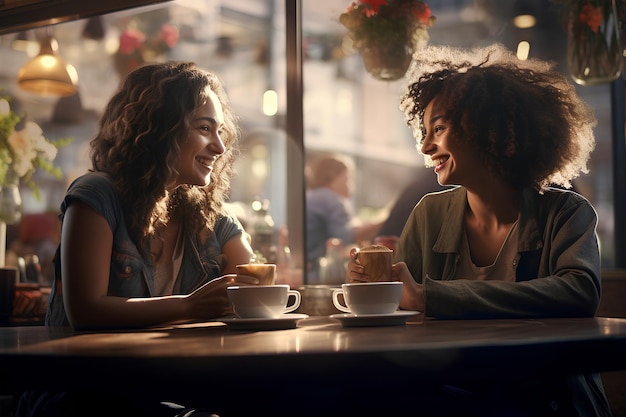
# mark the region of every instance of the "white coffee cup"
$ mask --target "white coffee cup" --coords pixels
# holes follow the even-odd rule
[[[398,309],[402,294],[403,282],[398,282],[388,281],[384,282],[350,283],[343,284],[341,289],[335,289],[332,294],[333,303],[338,310],[356,315],[387,314],[392,314]],[[345,305],[340,302],[338,297],[342,293]]]
[[[234,286],[227,288],[227,294],[237,316],[241,318],[279,318],[282,314],[294,311],[300,306],[301,300],[301,294],[295,290],[291,290],[289,285],[283,284],[282,285]],[[290,298],[294,299],[293,304],[288,304]]]

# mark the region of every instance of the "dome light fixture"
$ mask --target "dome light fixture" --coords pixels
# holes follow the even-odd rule
[[[519,29],[530,29],[536,26],[539,7],[538,2],[540,0],[517,0],[513,5],[513,25]]]
[[[520,29],[528,29],[533,28],[536,24],[536,18],[534,15],[530,14],[521,14],[514,17],[513,22],[514,26]]]
[[[58,46],[57,40],[52,35],[47,35],[41,40],[39,54],[28,62],[19,70],[17,78],[17,84],[22,90],[42,96],[47,96],[64,97],[74,95],[77,91],[78,74],[73,66],[67,63],[57,54]]]

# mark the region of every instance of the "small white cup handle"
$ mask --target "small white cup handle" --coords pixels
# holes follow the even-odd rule
[[[294,303],[291,305],[289,305],[289,302],[283,313],[288,313],[294,311],[300,306],[301,300],[301,295],[298,291],[294,290],[289,290],[288,293],[288,298],[294,297]]]
[[[338,299],[339,294],[343,294],[343,289],[334,289],[332,295],[332,300],[335,307],[339,310],[348,313],[350,313],[350,309],[348,307],[341,304]],[[344,296],[344,302],[345,300],[345,294]]]

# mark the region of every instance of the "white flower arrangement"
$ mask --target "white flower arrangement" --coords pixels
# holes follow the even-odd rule
[[[31,188],[35,197],[39,200],[40,196],[39,189],[32,176],[39,167],[46,172],[58,178],[62,177],[61,169],[52,163],[57,155],[58,147],[67,145],[72,139],[60,139],[52,142],[46,139],[40,126],[34,122],[28,120],[12,111],[8,101],[0,97],[0,186],[8,185],[11,181],[22,180]]]

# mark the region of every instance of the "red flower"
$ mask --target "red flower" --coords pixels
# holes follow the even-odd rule
[[[579,21],[585,24],[595,33],[597,33],[602,23],[603,19],[603,10],[602,6],[594,7],[591,3],[587,3],[582,6],[579,16]]]
[[[163,24],[160,35],[165,43],[169,48],[173,48],[176,44],[178,40],[179,36],[178,29],[174,26],[167,24]]]
[[[360,48],[370,43],[391,42],[398,44],[415,43],[419,39],[427,39],[426,31],[433,23],[435,19],[429,7],[423,1],[417,0],[361,0],[353,2],[339,18],[340,22],[350,31],[349,36],[353,41],[356,48]]]
[[[429,26],[432,13],[429,7],[426,3],[421,3],[421,2],[417,4],[413,10],[413,14],[416,20],[417,20],[424,25]]]
[[[137,49],[140,49],[142,45],[146,38],[145,34],[140,31],[135,29],[129,28],[124,31],[120,36],[120,41],[119,52],[123,54],[130,54]]]
[[[387,0],[362,0],[361,3],[367,6],[369,6],[365,9],[365,13],[367,17],[372,17],[378,14],[380,7],[384,5],[387,5]]]

